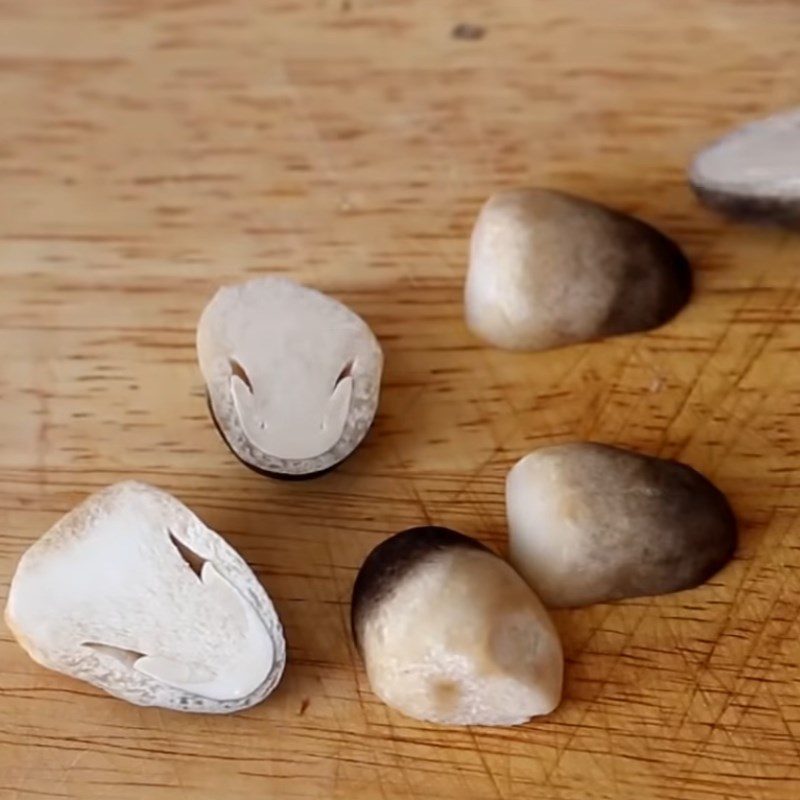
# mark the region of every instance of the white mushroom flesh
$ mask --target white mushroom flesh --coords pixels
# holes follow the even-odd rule
[[[197,337],[199,363],[207,386],[212,411],[229,446],[245,462],[264,471],[300,475],[324,470],[346,457],[361,442],[372,422],[377,408],[383,355],[374,334],[360,317],[335,299],[284,278],[267,277],[220,289],[201,315]]]
[[[196,516],[170,495],[141,483],[125,482],[94,495],[60,521],[24,554],[12,582],[5,616],[16,637],[33,658],[44,665],[94,684],[133,703],[193,711],[216,712],[234,711],[258,703],[276,686],[284,667],[285,649],[281,627],[271,602],[244,561],[221,537],[203,525]]]

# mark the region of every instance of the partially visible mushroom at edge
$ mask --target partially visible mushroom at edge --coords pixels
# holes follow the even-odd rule
[[[695,156],[689,170],[689,183],[699,198],[707,206],[732,217],[746,221],[774,224],[792,228],[800,228],[800,108],[794,108],[742,126],[706,146]]]

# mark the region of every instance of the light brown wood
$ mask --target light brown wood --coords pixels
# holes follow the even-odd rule
[[[87,493],[128,476],[150,481],[176,494],[244,553],[275,600],[287,630],[290,658],[284,682],[266,704],[240,715],[217,719],[135,708],[32,663],[3,627],[0,636],[0,797],[93,800],[326,800],[497,799],[620,800],[795,799],[800,785],[800,368],[800,236],[731,225],[700,208],[685,185],[684,167],[697,146],[741,120],[798,102],[800,7],[794,0],[641,0],[634,2],[275,0],[3,0],[0,4],[0,277],[0,600],[23,550]],[[435,520],[505,549],[503,479],[509,465],[534,446],[584,437],[682,459],[713,478],[730,497],[742,523],[742,544],[734,563],[700,590],[556,614],[568,657],[565,700],[553,716],[518,729],[441,729],[410,721],[386,709],[370,692],[348,636],[349,595],[356,569],[370,548],[404,526]],[[364,446],[336,472],[312,482],[285,484],[260,478],[233,460],[207,417],[194,349],[195,321],[217,284],[280,270],[345,299],[375,327],[388,359],[379,418]],[[462,324],[460,297],[469,227],[482,200],[497,187],[538,183],[574,191],[642,216],[680,240],[697,268],[697,294],[686,312],[660,331],[530,356],[494,352],[472,339]]]

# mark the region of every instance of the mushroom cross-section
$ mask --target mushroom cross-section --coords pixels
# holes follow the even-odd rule
[[[129,702],[187,711],[222,713],[243,709],[262,701],[278,684],[285,664],[285,646],[280,622],[265,592],[238,553],[171,495],[142,483],[124,482],[101,491],[70,512],[24,554],[12,581],[5,615],[12,632],[34,660],[50,668],[91,683]]]
[[[349,455],[366,435],[377,409],[383,355],[374,334],[360,317],[335,299],[284,278],[271,276],[220,289],[205,309],[198,324],[197,341],[199,364],[206,383],[210,409],[225,442],[242,461],[257,470],[280,476],[305,476],[327,470]]]

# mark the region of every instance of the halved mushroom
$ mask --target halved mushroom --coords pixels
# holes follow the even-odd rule
[[[351,606],[353,638],[364,661],[371,688],[385,703],[413,718],[447,724],[514,725],[552,711],[561,701],[563,658],[560,641],[550,619],[536,595],[508,564],[475,540],[443,527],[420,527],[398,533],[375,548],[361,567],[354,586]]]
[[[205,309],[198,324],[197,341],[199,364],[206,383],[211,413],[226,443],[240,460],[258,471],[280,477],[306,477],[329,469],[348,456],[365,437],[377,410],[383,357],[380,345],[369,327],[359,316],[337,300],[284,278],[271,276],[220,289]]]
[[[140,705],[153,705],[184,711],[224,713],[247,708],[263,700],[277,686],[285,665],[285,645],[280,621],[267,595],[240,555],[175,498],[149,485],[126,481],[103,490],[79,505],[29,548],[20,561],[11,584],[5,617],[17,640],[35,661],[49,668],[89,682],[122,699]]]
[[[519,461],[508,474],[506,488],[510,561],[550,607],[572,607],[636,596],[668,593],[697,586],[713,575],[733,556],[737,537],[735,518],[724,495],[701,474],[681,463],[647,456],[605,445],[583,442],[540,448]]]
[[[590,201],[558,191],[532,188],[501,191],[489,199],[481,210],[472,233],[469,265],[465,288],[465,316],[470,331],[495,346],[511,350],[540,350],[654,328],[670,320],[687,303],[691,290],[691,271],[685,255],[671,239],[642,221]]]
[[[748,124],[731,132],[704,148],[695,158],[690,168],[689,178],[690,184],[702,202],[710,207],[737,218],[759,222],[767,222],[794,227],[800,226],[800,108],[794,108]]]

